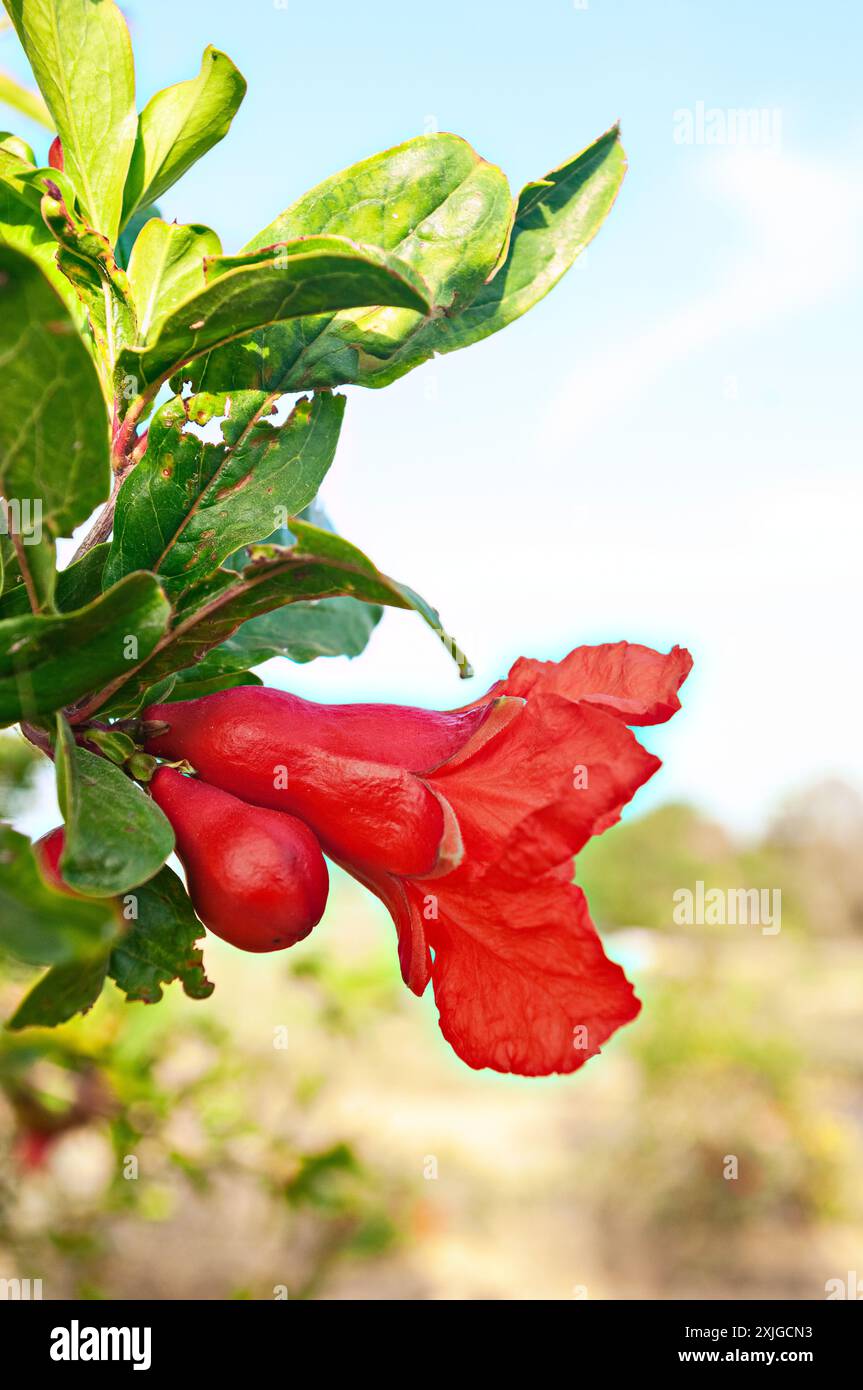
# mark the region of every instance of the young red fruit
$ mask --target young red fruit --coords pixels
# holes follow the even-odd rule
[[[56,828],[34,843],[33,849],[43,876],[51,887],[69,894],[75,892],[65,884],[60,872],[59,863],[64,847],[64,827]]]
[[[61,172],[64,172],[64,156],[62,143],[58,135],[52,142],[50,147],[48,156],[49,166]]]
[[[249,952],[269,952],[289,947],[307,936],[323,915],[328,893],[328,872],[318,841],[309,827],[288,814],[252,806],[198,779],[188,777],[174,769],[161,767],[150,782],[151,795],[170,821],[176,835],[176,851],[186,871],[189,893],[198,916],[212,932],[234,945]]]

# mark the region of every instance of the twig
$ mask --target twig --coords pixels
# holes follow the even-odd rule
[[[130,459],[122,471],[115,472],[111,495],[106,503],[91,529],[84,538],[72,557],[70,564],[74,563],[98,544],[107,539],[113,529],[114,512],[118,493],[121,485],[128,473],[134,465]]]

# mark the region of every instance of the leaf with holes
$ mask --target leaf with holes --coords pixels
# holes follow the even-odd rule
[[[107,972],[129,999],[152,1003],[162,998],[163,986],[175,980],[181,981],[184,992],[192,999],[204,999],[212,993],[214,987],[204,972],[202,953],[197,943],[205,932],[177,875],[166,866],[157,875],[136,889],[132,896],[135,915],[130,918],[126,931],[114,946]]]
[[[176,397],[160,409],[149,429],[147,453],[121,487],[116,507],[114,537],[103,580],[106,587],[133,569],[147,569],[162,576],[170,593],[178,592],[210,573],[236,550],[253,542],[302,509],[314,498],[335,454],[346,399],[326,394],[299,401],[282,425],[271,425],[267,417],[275,410],[275,398],[256,392],[237,392],[227,396]],[[196,431],[221,416],[221,440],[206,442]]]
[[[309,237],[286,243],[255,254],[233,258],[215,257],[211,272],[206,262],[207,284],[178,303],[161,322],[152,343],[125,349],[118,363],[119,375],[133,379],[140,393],[148,393],[181,366],[213,348],[281,320],[361,305],[384,304],[399,306],[424,314],[430,308],[426,287],[410,266],[383,251],[338,237]]]

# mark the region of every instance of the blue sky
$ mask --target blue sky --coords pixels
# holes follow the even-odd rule
[[[863,745],[852,724],[860,696],[860,361],[863,122],[859,77],[863,14],[854,3],[640,3],[624,0],[405,5],[256,0],[139,0],[127,6],[136,52],[140,104],[156,89],[193,74],[208,41],[226,50],[245,72],[250,90],[229,137],[162,199],[163,216],[211,224],[233,250],[306,188],[354,160],[432,128],[455,130],[505,169],[514,188],[559,163],[620,118],[631,167],[620,198],[598,240],[543,305],[495,339],[426,366],[382,393],[351,389],[340,451],[322,495],[342,533],[435,603],[478,669],[477,680],[461,684],[432,636],[409,615],[389,614],[362,659],[267,668],[266,679],[320,699],[388,698],[446,707],[474,697],[520,653],[555,657],[578,643],[627,638],[656,645],[689,644],[697,660],[681,716],[646,740],[667,762],[637,805],[684,794],[743,830],[758,824],[782,794],[826,774],[863,782]],[[700,106],[720,143],[678,143],[684,120]],[[733,140],[730,112],[763,109],[755,144]],[[14,38],[2,35],[0,66],[23,73]],[[10,115],[15,130],[41,137]]]

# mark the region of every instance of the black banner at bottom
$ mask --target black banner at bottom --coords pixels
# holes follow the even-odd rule
[[[333,1333],[352,1324],[351,1304],[329,1303],[325,1314],[309,1302],[53,1302],[14,1297],[0,1302],[0,1325],[8,1355],[25,1354],[29,1372],[61,1381],[74,1374],[98,1375],[102,1370],[149,1373],[216,1370],[222,1375],[284,1364],[287,1337],[323,1333],[324,1341],[301,1343],[306,1364],[311,1351],[331,1375],[341,1350],[354,1375],[369,1353],[373,1304],[363,1303],[361,1337],[342,1341]],[[685,1369],[707,1366],[759,1366],[772,1370],[801,1365],[822,1373],[856,1364],[863,1325],[858,1301],[683,1302],[577,1301],[542,1304],[542,1324],[534,1322],[534,1302],[519,1303],[518,1350],[528,1354],[534,1335],[544,1364],[553,1348],[549,1336],[566,1338],[565,1355],[587,1366],[597,1357],[606,1371]],[[472,1326],[471,1341],[487,1370],[495,1359],[485,1314]],[[510,1324],[498,1341],[502,1355],[510,1358],[515,1330]],[[440,1304],[435,1304],[435,1333],[442,1334]],[[395,1330],[391,1322],[381,1325],[381,1336],[388,1339]],[[401,1315],[402,1335],[412,1336]]]

